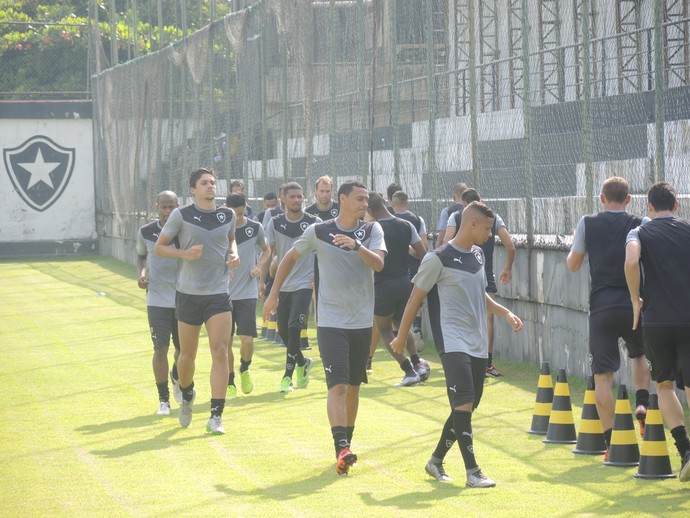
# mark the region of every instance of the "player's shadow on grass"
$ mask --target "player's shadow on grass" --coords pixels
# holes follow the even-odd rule
[[[99,434],[109,432],[113,430],[131,428],[142,428],[153,425],[161,421],[161,416],[153,414],[149,415],[147,414],[133,417],[126,419],[93,424],[84,425],[75,429],[75,431],[87,434]]]
[[[409,510],[423,510],[428,511],[435,502],[443,501],[448,498],[456,498],[460,496],[465,500],[469,498],[491,498],[495,490],[491,488],[466,488],[463,482],[456,481],[449,483],[440,483],[429,479],[428,483],[430,490],[426,492],[416,491],[388,498],[380,499],[375,498],[371,492],[358,492],[359,497],[365,506],[391,507]]]
[[[177,447],[184,443],[196,440],[204,439],[206,436],[202,434],[186,435],[178,438],[174,438],[175,435],[182,432],[182,428],[176,427],[176,428],[165,431],[155,436],[139,441],[130,442],[119,447],[111,449],[101,450],[92,450],[91,454],[104,458],[118,458],[125,457],[145,452],[163,450],[173,447]]]
[[[228,495],[230,497],[253,497],[268,498],[275,501],[289,500],[309,494],[314,494],[323,489],[346,478],[336,475],[333,464],[320,472],[308,478],[304,478],[284,483],[280,483],[263,487],[248,491],[238,490],[231,486],[224,484],[216,484],[215,487],[218,492]]]
[[[256,404],[278,402],[293,399],[296,401],[304,401],[308,399],[321,398],[325,397],[325,392],[304,392],[304,389],[289,393],[281,393],[277,391],[253,395],[254,394],[240,395],[226,403],[225,409],[236,408]]]

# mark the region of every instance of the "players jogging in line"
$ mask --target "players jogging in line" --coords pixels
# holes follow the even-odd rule
[[[175,317],[175,289],[177,270],[177,260],[158,257],[153,251],[158,236],[173,210],[179,206],[177,195],[171,191],[163,191],[158,195],[156,206],[160,218],[139,228],[136,241],[138,280],[138,287],[146,290],[146,296],[148,320],[154,350],[152,365],[159,398],[158,415],[170,415],[171,410],[169,397],[168,376],[168,353],[171,337],[175,348],[174,356],[175,362],[170,373],[175,399],[181,404],[176,361],[179,355],[178,323]],[[176,239],[171,246],[179,247]]]
[[[312,359],[304,356],[300,348],[301,331],[305,327],[312,295],[312,289],[314,265],[314,254],[308,254],[299,259],[290,273],[279,286],[273,285],[272,294],[277,287],[280,291],[280,303],[277,308],[277,319],[278,331],[287,348],[286,355],[286,367],[280,383],[280,392],[286,393],[293,390],[293,376],[296,370],[296,378],[294,388],[307,388],[309,381],[309,374],[313,363]],[[303,189],[297,182],[289,182],[283,188],[286,204],[286,212],[278,215],[270,220],[266,229],[267,241],[271,248],[271,256],[275,255],[279,263],[297,240],[301,237],[308,227],[321,221],[318,217],[303,211]]]
[[[207,432],[218,434],[224,433],[221,416],[224,408],[228,377],[228,352],[232,322],[232,309],[228,288],[228,268],[234,269],[239,266],[235,238],[236,217],[233,211],[226,207],[216,207],[215,201],[216,187],[216,176],[212,169],[201,168],[192,172],[189,180],[190,190],[194,198],[194,204],[173,211],[162,230],[155,246],[155,253],[161,257],[179,259],[176,290],[176,313],[178,321],[181,351],[177,362],[180,387],[183,399],[179,413],[180,425],[188,428],[192,418],[192,407],[196,394],[193,380],[201,327],[204,323],[208,336],[212,359],[210,382],[211,386],[211,416],[206,425]],[[168,246],[176,237],[179,241],[180,250]]]
[[[649,399],[650,374],[644,351],[642,329],[632,330],[632,307],[625,279],[625,243],[628,233],[642,223],[643,219],[629,214],[625,211],[630,199],[628,182],[619,176],[606,179],[602,187],[600,198],[604,210],[597,214],[584,216],[579,222],[574,237],[574,242],[566,260],[569,271],[576,272],[584,262],[585,254],[589,256],[591,286],[589,304],[589,355],[595,383],[595,402],[602,426],[607,450],[610,446],[615,410],[613,391],[614,375],[620,367],[619,337],[624,339],[631,362],[632,379],[636,389],[636,405],[635,414],[639,422],[642,436]]]
[[[384,267],[385,243],[379,223],[361,221],[367,210],[368,191],[365,185],[357,181],[346,181],[338,188],[339,216],[335,219],[309,227],[282,260],[275,277],[275,286],[279,289],[299,259],[314,252],[318,256],[321,273],[317,300],[319,317],[317,331],[318,341],[328,389],[327,410],[336,453],[336,472],[345,476],[358,457],[350,450],[359,404],[360,383],[367,382],[366,363],[371,338],[372,318],[374,307],[374,271],[380,271]],[[264,304],[264,315],[278,304],[277,291],[273,290]]]
[[[492,230],[492,237],[480,246],[485,254],[485,270],[487,277],[487,293],[491,298],[495,299],[497,288],[493,264],[495,241],[494,236],[498,236],[505,250],[505,262],[504,267],[499,277],[501,284],[506,285],[510,283],[512,266],[516,255],[516,248],[502,218],[494,212],[494,224]],[[494,315],[489,312],[487,325],[489,344],[488,349],[487,376],[498,377],[503,376],[495,366],[493,362],[494,330]],[[462,218],[462,210],[452,213],[449,217],[445,236],[450,240],[456,235]],[[463,207],[474,201],[481,201],[479,194],[474,188],[467,188],[461,195]]]
[[[480,202],[473,202],[464,210],[460,230],[453,240],[425,256],[413,281],[414,287],[403,316],[398,335],[390,346],[400,353],[405,347],[404,335],[408,332],[422,300],[428,295],[429,315],[433,336],[444,370],[451,412],[444,426],[437,446],[426,466],[426,471],[439,481],[450,481],[441,464],[454,441],[458,441],[465,466],[468,487],[492,487],[496,483],[484,475],[476,461],[473,446],[472,413],[481,400],[486,373],[488,346],[486,312],[491,312],[502,316],[517,333],[522,327],[521,320],[486,294],[486,280],[484,268],[484,254],[478,245],[490,238],[494,215],[490,208]]]
[[[236,217],[235,240],[240,261],[239,267],[229,273],[229,283],[228,287],[233,307],[233,322],[231,338],[228,354],[229,375],[226,399],[235,398],[237,391],[235,383],[234,358],[232,347],[232,337],[237,334],[240,340],[240,380],[242,392],[247,395],[253,391],[253,383],[249,369],[251,364],[254,350],[254,339],[257,335],[256,318],[257,298],[262,296],[265,288],[264,279],[265,266],[270,262],[270,248],[267,243],[262,225],[245,217],[246,199],[244,194],[236,193],[227,195],[226,205],[235,211]]]
[[[670,431],[681,459],[680,481],[690,481],[690,444],[684,424],[684,412],[675,390],[674,381],[680,372],[687,383],[690,376],[690,269],[686,260],[690,255],[690,223],[673,216],[678,207],[675,188],[666,182],[659,182],[651,187],[648,193],[648,210],[652,220],[629,232],[626,245],[625,275],[633,308],[633,330],[641,324],[643,329],[645,351],[652,368],[652,378],[656,382],[659,404],[663,419]],[[690,388],[685,384],[685,397],[690,401]],[[641,288],[640,263],[644,272],[644,280]]]
[[[404,372],[404,378],[395,386],[408,386],[416,384],[427,379],[430,371],[428,363],[419,357],[411,330],[407,335],[407,352],[411,355],[409,360],[405,355],[391,350],[390,343],[394,337],[393,325],[398,326],[411,291],[411,286],[408,265],[409,250],[411,246],[420,260],[424,257],[426,251],[416,230],[410,222],[392,216],[385,206],[384,199],[377,193],[369,191],[368,211],[371,217],[378,222],[383,231],[387,254],[383,269],[374,274],[375,288],[374,322],[381,338],[389,351]]]

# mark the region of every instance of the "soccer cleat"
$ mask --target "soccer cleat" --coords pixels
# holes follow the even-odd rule
[[[208,421],[206,425],[206,429],[207,433],[210,433],[216,435],[221,435],[225,433],[225,431],[222,422],[221,416],[211,416]]]
[[[190,425],[192,418],[192,407],[195,399],[196,393],[195,389],[193,389],[193,393],[191,401],[187,401],[183,399],[182,403],[180,405],[179,414],[178,418],[180,423],[182,427],[186,428]]]
[[[372,358],[368,358],[366,365],[366,372],[369,374],[373,373],[372,362]]]
[[[495,377],[495,378],[499,377],[503,376],[502,375],[497,369],[494,364],[490,364],[492,365],[487,366],[486,371],[487,376]]]
[[[288,376],[286,376],[282,378],[279,391],[282,393],[286,393],[290,392],[294,390],[292,382],[292,379]]]
[[[160,401],[158,410],[156,413],[157,415],[168,416],[170,415],[171,411],[170,403],[167,401]]]
[[[647,408],[643,405],[638,405],[635,411],[635,415],[639,425],[640,431],[640,436],[644,439],[645,421],[646,423]]]
[[[684,482],[690,480],[690,451],[686,451],[682,459],[680,472],[679,473],[679,481]]]
[[[443,467],[442,463],[435,463],[429,460],[425,467],[426,472],[433,477],[438,481],[443,482],[450,482],[453,480],[446,473]]]
[[[253,383],[251,375],[249,370],[240,373],[241,387],[243,394],[250,394],[253,390]]]
[[[296,366],[296,381],[295,388],[300,389],[306,388],[308,386],[310,378],[310,371],[313,365],[313,361],[311,358],[305,357],[305,364],[302,366]]]
[[[476,488],[484,488],[493,487],[496,485],[495,481],[487,477],[483,473],[478,467],[473,473],[467,476],[466,486]]]
[[[337,459],[336,468],[336,472],[340,475],[348,475],[349,472],[349,468],[357,462],[357,455],[351,452],[349,448],[343,448],[339,453]]]
[[[413,369],[409,369],[405,374],[402,380],[394,386],[402,387],[409,386],[418,384],[421,380],[419,374]]]
[[[173,389],[173,396],[178,405],[181,405],[183,399],[182,394],[182,392],[179,385],[179,380],[178,380],[173,377],[172,371],[171,369],[170,376],[170,377]]]
[[[417,372],[422,382],[428,380],[430,373],[430,367],[429,363],[425,360],[420,358],[419,362],[413,366],[416,372]]]
[[[420,353],[424,350],[425,345],[420,328],[416,330],[413,330],[413,335],[415,343],[416,350],[419,354]]]
[[[237,394],[237,390],[236,385],[228,385],[226,393],[226,400],[228,400],[236,398]]]

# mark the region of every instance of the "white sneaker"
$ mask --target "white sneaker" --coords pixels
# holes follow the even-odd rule
[[[467,475],[466,487],[481,488],[495,487],[496,483],[495,481],[485,476],[481,470],[482,469],[477,468],[472,474]]]
[[[213,416],[209,418],[209,419],[206,425],[206,429],[207,433],[218,435],[224,434],[225,432],[222,422],[221,416]]]
[[[438,481],[445,482],[451,482],[452,478],[448,476],[443,467],[443,463],[435,463],[429,460],[425,467],[426,472],[433,477]]]
[[[171,409],[170,404],[169,402],[165,402],[161,401],[159,405],[158,411],[156,413],[157,415],[168,416],[171,414]]]
[[[179,411],[179,421],[182,427],[186,428],[190,425],[192,418],[192,407],[195,399],[196,393],[195,389],[193,389],[193,395],[192,400],[188,402],[183,399]]]
[[[410,386],[420,383],[421,379],[417,372],[413,368],[405,373],[404,378],[398,383],[395,386],[401,387]]]
[[[181,405],[183,400],[182,393],[182,392],[179,385],[179,381],[174,379],[172,375],[172,371],[171,370],[170,377],[173,389],[173,396],[178,405]]]

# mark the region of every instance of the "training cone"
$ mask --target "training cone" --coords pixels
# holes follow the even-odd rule
[[[630,402],[628,398],[627,389],[625,385],[619,385],[618,396],[615,407],[615,412],[611,440],[608,453],[608,460],[604,461],[604,465],[625,467],[628,466],[635,466],[639,464],[640,454],[636,432],[634,426]]]
[[[565,369],[559,369],[547,431],[547,437],[542,441],[546,443],[574,444],[577,442],[568,384]]]
[[[268,324],[266,319],[263,319],[262,321],[262,325],[260,333],[260,338],[262,339],[266,339],[268,330]]]
[[[538,386],[531,427],[527,432],[531,434],[546,435],[551,411],[554,393],[553,387],[553,383],[550,371],[550,366],[548,362],[542,362],[541,373],[538,382]]]
[[[271,315],[270,314],[269,319],[267,326],[266,340],[270,341],[274,340],[277,333],[276,332],[277,325],[276,321],[276,317],[275,315]]]
[[[594,376],[589,376],[585,394],[576,448],[573,451],[574,454],[579,454],[596,455],[605,453],[606,447],[603,430],[596,407],[595,400],[595,387]]]
[[[664,429],[661,413],[658,404],[658,398],[657,394],[650,394],[650,401],[646,418],[645,430],[641,450],[638,472],[633,478],[652,479],[676,478],[672,471],[671,464]]]
[[[310,347],[309,340],[307,332],[307,329],[302,329],[300,332],[300,345],[301,349],[306,349]]]

